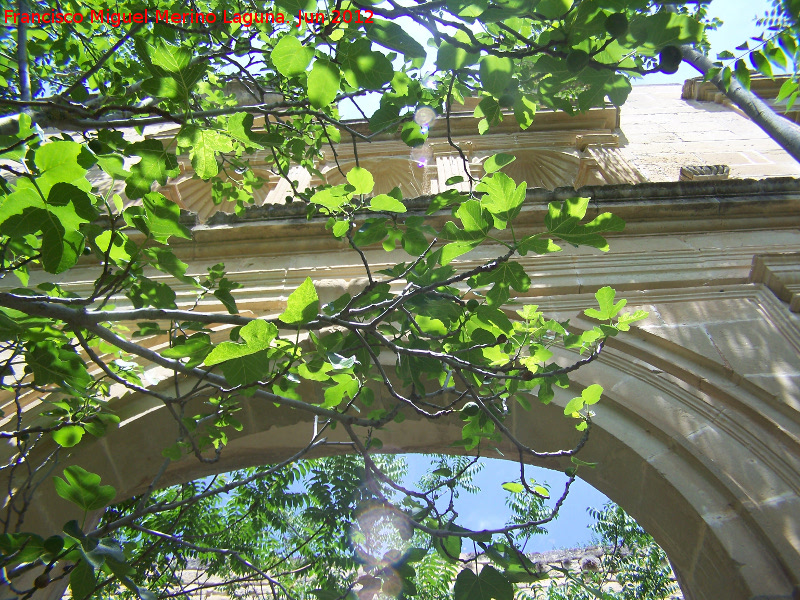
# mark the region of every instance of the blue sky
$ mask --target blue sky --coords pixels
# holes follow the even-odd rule
[[[503,527],[509,517],[509,511],[504,503],[508,492],[502,489],[503,483],[519,479],[519,466],[516,462],[497,459],[483,459],[484,466],[472,482],[482,490],[477,494],[462,493],[455,504],[461,525],[477,530]],[[532,552],[548,550],[555,548],[584,546],[591,542],[592,532],[587,528],[591,522],[586,509],[590,507],[600,508],[608,501],[607,497],[588,484],[579,479],[572,485],[570,494],[562,507],[559,518],[547,526],[548,534],[534,537],[526,550]],[[562,493],[567,477],[562,473],[534,467],[526,467],[527,479],[534,479],[539,483],[548,483],[554,499]],[[413,482],[427,471],[430,459],[420,455],[405,455],[409,468],[408,483]]]
[[[756,19],[766,13],[772,4],[767,0],[713,0],[709,7],[709,16],[721,19],[724,23],[718,30],[710,33],[709,37],[712,47],[712,51],[718,53],[726,49],[738,54],[734,49],[750,37],[758,35],[759,30],[756,26]],[[699,75],[695,69],[686,64],[682,64],[678,72],[672,75],[656,74],[649,75],[637,81],[637,84],[681,83],[685,80]]]
[[[502,488],[502,483],[516,479],[519,472],[517,463],[493,459],[486,461],[486,465],[474,480],[481,490],[479,495],[463,494],[456,505],[462,525],[477,529],[502,526],[509,515],[504,500],[506,493]],[[548,526],[548,534],[534,537],[527,550],[532,552],[549,550],[555,548],[574,547],[592,543],[592,533],[587,527],[592,522],[587,513],[587,507],[599,508],[608,500],[602,493],[580,480],[573,485],[570,495],[563,506],[558,520]],[[710,6],[710,14],[724,21],[723,25],[709,36],[713,52],[719,53],[726,49],[733,50],[750,37],[759,33],[755,23],[756,18],[765,14],[771,4],[766,0],[713,0]],[[698,73],[689,65],[683,65],[675,75],[654,74],[639,80],[638,84],[682,83],[687,78],[697,77]],[[529,476],[540,482],[548,482],[554,495],[559,494],[566,477],[561,473],[529,467]],[[410,471],[408,480],[411,481],[423,473],[427,465],[427,459],[419,456],[407,455]]]

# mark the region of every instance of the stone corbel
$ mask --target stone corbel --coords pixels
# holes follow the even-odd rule
[[[779,253],[758,255],[754,256],[753,263],[749,279],[754,283],[762,283],[768,288],[782,301],[788,303],[790,312],[800,313],[800,253]]]
[[[603,175],[601,166],[591,152],[587,149],[580,152],[580,159],[578,171],[574,185],[575,189],[591,185],[604,185],[608,183]]]

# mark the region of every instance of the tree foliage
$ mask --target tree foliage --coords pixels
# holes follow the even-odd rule
[[[239,2],[236,19],[229,2],[204,0],[191,9],[216,20],[173,18],[119,24],[107,14],[95,23],[81,1],[64,0],[57,12],[86,15],[83,22],[31,23],[23,14],[56,14],[46,2],[20,0],[11,25],[0,30],[0,187],[0,269],[9,284],[0,295],[2,384],[10,414],[1,436],[10,442],[2,468],[9,493],[1,518],[0,559],[9,588],[22,597],[69,582],[73,599],[116,594],[122,589],[142,599],[156,598],[174,579],[173,567],[197,556],[208,569],[262,582],[278,597],[297,595],[279,581],[284,572],[302,568],[320,598],[445,595],[449,584],[415,588],[415,569],[439,569],[454,577],[456,599],[510,599],[514,583],[536,576],[516,544],[557,513],[582,461],[576,457],[590,435],[591,406],[602,398],[599,385],[584,389],[566,408],[579,433],[559,451],[526,447],[504,424],[513,404],[532,411],[552,401],[555,387],[569,387],[569,373],[597,359],[607,339],[625,331],[645,313],[625,313],[612,288],[601,288],[585,314],[598,325],[577,332],[529,304],[510,317],[503,308],[532,285],[517,257],[561,251],[560,243],[608,251],[605,234],[622,230],[623,221],[607,212],[587,217],[588,198],[551,203],[540,233],[514,229],[524,205],[526,185],[501,172],[513,157],[501,154],[486,161],[485,177],[469,180],[469,191],[437,193],[424,211],[410,211],[398,190],[375,196],[373,175],[358,165],[358,148],[389,131],[412,147],[425,143],[430,123],[414,115],[438,113],[449,123],[452,104],[472,94],[481,97],[475,112],[481,134],[508,118],[527,129],[538,107],[574,112],[626,101],[631,77],[673,68],[674,47],[702,41],[701,15],[684,8],[672,13],[651,0],[469,0],[332,4],[277,0],[273,13],[286,14],[288,23],[250,22],[242,15],[265,12],[256,2]],[[367,285],[330,303],[322,303],[311,278],[291,293],[282,314],[241,316],[223,263],[195,273],[173,253],[170,242],[193,237],[175,204],[158,191],[188,160],[197,178],[210,182],[215,203],[228,200],[244,211],[264,181],[251,167],[255,152],[292,186],[291,200],[305,202],[309,218],[320,218],[363,264]],[[162,473],[173,460],[218,461],[238,421],[243,396],[307,415],[319,424],[309,445],[284,463],[159,491],[158,473],[144,495],[127,501],[97,475],[77,465],[63,467],[63,457],[87,437],[114,436],[119,388],[160,401],[175,423],[176,443],[164,443]],[[462,420],[461,453],[481,453],[504,440],[519,450],[520,480],[512,483],[516,519],[501,529],[475,532],[460,522],[447,498],[470,471],[469,459],[442,464],[418,489],[401,486],[391,460],[376,458],[382,428],[409,415]],[[300,190],[288,173],[296,165],[316,174],[321,151],[350,138],[357,165],[338,165],[347,183]],[[80,507],[84,519],[65,523],[59,532],[26,531],[24,516],[37,495],[54,493]],[[548,456],[574,459],[551,511],[539,510],[551,492],[527,479],[523,462]],[[360,463],[344,461],[302,466],[295,461],[328,444],[327,431],[341,427]],[[370,91],[381,94],[380,106],[369,118],[369,133],[341,119],[338,102],[360,102]],[[345,542],[355,496],[359,509],[371,510],[379,538]],[[401,552],[361,556],[358,581],[349,580],[360,544],[379,549],[396,537],[416,544]],[[152,364],[196,383],[191,387],[154,386],[144,374]],[[95,269],[88,291],[78,294],[64,283],[79,260]],[[494,563],[475,573],[459,565],[463,544],[489,555]],[[214,531],[217,547],[182,535],[185,526],[214,528],[217,519],[227,527]],[[426,65],[426,49],[406,29],[412,21],[432,35],[435,65]],[[382,243],[394,267],[376,272],[367,257]],[[459,267],[459,258],[481,246],[492,257],[469,269]],[[299,10],[323,13],[323,22],[292,24]],[[142,3],[121,0],[114,15],[139,14]],[[305,381],[324,390],[318,401],[297,392]],[[98,172],[114,184],[104,193],[87,177]],[[178,297],[164,276],[191,288],[191,297]],[[359,488],[348,489],[345,469],[358,469]],[[163,335],[169,346],[156,353],[145,341]],[[167,549],[171,565],[153,563],[154,549]],[[187,3],[171,2],[158,9],[183,15]],[[339,552],[322,551],[322,539],[340,539]],[[206,399],[201,414],[188,408],[195,397]],[[571,361],[555,359],[555,348],[571,350]],[[199,310],[213,296],[220,311]],[[301,479],[310,485],[302,494],[291,489]],[[375,404],[377,386],[391,402]],[[230,339],[221,341],[215,331],[228,326]],[[147,134],[168,124],[168,137]],[[446,214],[443,226],[427,218]],[[391,371],[380,356],[393,356]],[[464,155],[448,133],[453,152]]]
[[[619,506],[609,503],[601,509],[588,509],[595,521],[590,527],[595,533],[598,544],[603,548],[604,554],[593,563],[578,571],[555,567],[564,577],[562,585],[550,585],[547,589],[547,600],[610,600],[667,599],[678,590],[667,556],[648,534]]]
[[[735,53],[727,50],[719,54],[715,62],[690,45],[685,44],[680,47],[680,57],[699,71],[708,80],[715,84],[724,94],[796,160],[800,163],[800,127],[780,117],[778,113],[791,111],[798,97],[798,61],[800,57],[798,14],[800,16],[800,5],[794,0],[773,0],[771,9],[759,22],[767,30],[736,47]],[[772,106],[750,91],[752,73],[772,80],[780,73],[784,78],[775,100],[778,106]]]
[[[448,554],[447,543],[430,546],[430,538],[417,532],[406,539],[393,535],[396,526],[380,505],[376,511],[364,486],[364,462],[356,455],[299,461],[265,477],[251,479],[253,469],[226,474],[224,480],[250,480],[232,490],[227,498],[208,497],[186,507],[155,513],[127,532],[122,542],[136,571],[135,578],[166,596],[173,594],[190,596],[213,590],[236,597],[280,596],[283,587],[298,597],[334,598],[340,594],[331,590],[358,589],[357,598],[379,596],[378,588],[390,589],[400,576],[404,596],[435,600],[474,595],[485,559],[464,544],[461,564]],[[605,551],[591,566],[576,564],[567,569],[554,562],[544,568],[522,558],[517,564],[498,553],[499,543],[488,551],[508,582],[502,582],[493,568],[482,579],[497,582],[496,589],[507,589],[510,581],[518,585],[517,598],[547,598],[551,600],[664,600],[677,590],[666,554],[622,508],[609,503],[600,510],[589,509],[596,544]],[[463,473],[438,501],[448,502],[462,494],[477,494],[482,491],[472,484],[472,476],[486,465],[467,457],[432,456],[428,471],[416,484],[423,489],[435,486],[447,472]],[[504,484],[512,524],[541,519],[547,512],[544,498],[527,498],[518,482]],[[163,489],[147,500],[150,504],[195,496],[223,480],[219,478]],[[408,479],[404,457],[376,456],[382,470],[396,479]],[[130,514],[140,498],[133,498],[106,511],[104,521]],[[524,549],[532,535],[548,533],[542,526],[508,534],[517,546]],[[107,586],[101,596],[109,598],[135,598],[133,591]],[[270,581],[243,565],[243,556],[273,576]],[[153,545],[147,532],[170,530]],[[380,537],[378,523],[393,534]],[[389,549],[377,560],[376,546]],[[538,487],[543,496],[549,493],[546,487]]]
[[[764,33],[745,41],[735,48],[735,53],[727,50],[717,56],[722,79],[728,87],[734,76],[745,89],[750,89],[751,72],[771,79],[778,75],[785,74],[789,76],[784,82],[776,98],[777,102],[786,102],[786,112],[791,110],[798,98],[798,80],[800,61],[800,47],[798,47],[798,35],[800,35],[800,4],[794,0],[772,0],[772,7],[758,22],[765,29]]]

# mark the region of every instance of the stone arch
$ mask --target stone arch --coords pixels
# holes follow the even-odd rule
[[[593,435],[582,456],[599,464],[580,475],[629,511],[667,551],[691,600],[793,598],[800,581],[800,321],[773,292],[776,283],[764,277],[761,257],[800,249],[797,221],[800,188],[793,182],[732,182],[723,184],[625,187],[588,190],[598,204],[614,202],[614,211],[628,220],[626,232],[611,242],[616,251],[604,257],[590,250],[543,257],[525,256],[519,261],[534,280],[527,301],[581,330],[591,325],[577,312],[591,303],[593,290],[610,283],[631,299],[630,308],[650,311],[649,321],[612,340],[600,360],[574,374],[572,391],[559,393],[553,404],[525,412],[513,406],[508,425],[523,441],[543,450],[559,447],[575,433],[562,408],[582,386],[597,382],[605,386],[605,398],[597,407]],[[309,275],[334,290],[357,284],[363,268],[336,240],[320,241],[325,220],[298,223],[288,220],[197,230],[196,241],[175,249],[198,272],[225,256],[231,277],[246,283],[237,298],[240,310],[263,314],[279,312],[288,292]],[[144,490],[162,462],[159,446],[175,432],[156,400],[132,395],[113,401],[123,421],[115,433],[99,440],[87,439],[73,449],[69,459],[100,474],[125,497]],[[310,439],[312,423],[296,412],[278,411],[271,405],[245,399],[242,432],[233,435],[221,462],[211,467],[188,457],[171,465],[160,482],[165,485],[247,465],[262,464],[284,459]],[[448,444],[460,436],[460,421],[421,422],[409,415],[404,424],[394,424],[380,435],[388,451],[452,451]],[[70,505],[52,494],[41,493],[26,524],[44,533],[57,531],[70,516]],[[552,194],[532,191],[519,220],[521,232],[536,231]],[[370,263],[380,268],[406,259],[368,248]],[[793,282],[797,271],[788,260],[779,276]],[[311,398],[321,391],[309,384],[302,393]],[[463,256],[461,264],[468,269],[479,257]],[[568,465],[553,460],[540,465],[560,469]],[[291,241],[294,253],[287,258],[285,244]]]
[[[597,468],[580,471],[583,477],[630,512],[655,538],[669,554],[688,599],[699,600],[718,598],[744,599],[765,596],[788,599],[798,577],[798,547],[800,497],[795,474],[800,467],[784,446],[793,443],[791,433],[762,405],[760,413],[752,410],[766,400],[752,390],[731,386],[731,376],[709,367],[697,368],[698,360],[679,345],[638,330],[630,340],[616,340],[604,357],[590,369],[578,371],[572,392],[595,381],[605,385],[607,394],[597,408],[593,434],[581,458],[598,462]],[[120,499],[143,491],[162,462],[160,448],[174,433],[174,424],[156,402],[149,398],[131,397],[119,402],[121,428],[112,436],[79,444],[69,458],[100,475],[119,490]],[[219,464],[203,465],[190,456],[172,464],[158,485],[167,485],[233,469],[279,461],[298,451],[311,436],[313,421],[250,399],[240,417],[245,429],[234,434]],[[514,408],[507,424],[524,443],[551,450],[577,435],[562,410],[571,393],[560,392],[551,406],[536,406],[529,412]],[[450,443],[460,437],[460,420],[421,422],[411,416],[402,424],[394,424],[380,435],[387,451],[452,452]],[[56,532],[69,516],[67,502],[51,496],[39,503],[33,519],[46,529]],[[569,463],[549,461],[536,464],[563,470]],[[515,456],[513,447],[500,447],[506,456]],[[321,393],[309,385],[303,395]],[[342,451],[329,447],[324,452]]]

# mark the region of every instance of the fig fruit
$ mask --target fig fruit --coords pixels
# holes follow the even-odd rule
[[[620,37],[626,34],[628,30],[628,21],[627,16],[623,13],[614,13],[607,16],[605,23],[605,27],[608,34],[614,38]]]
[[[672,74],[676,72],[680,66],[682,59],[681,50],[674,46],[666,46],[661,51],[659,55],[659,70],[666,74]]]
[[[566,60],[568,70],[572,72],[577,72],[583,69],[589,62],[591,57],[587,52],[579,49],[575,49],[570,52]]]

